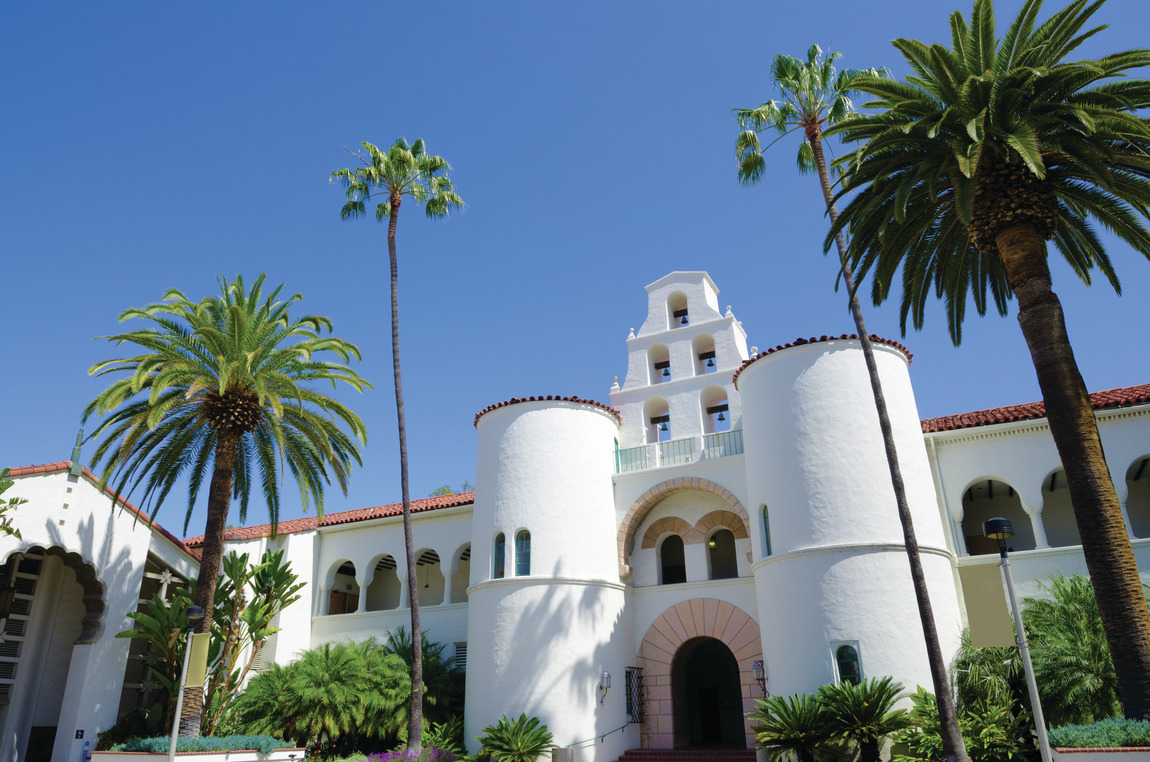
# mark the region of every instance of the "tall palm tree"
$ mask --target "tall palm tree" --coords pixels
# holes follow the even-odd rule
[[[824,708],[828,725],[833,734],[848,741],[857,747],[860,762],[880,762],[880,748],[883,740],[913,725],[909,713],[903,709],[895,708],[904,687],[889,676],[878,679],[870,679],[857,684],[847,681],[823,685],[818,690],[817,699]]]
[[[771,70],[773,83],[784,99],[780,103],[771,99],[756,109],[736,109],[735,114],[742,131],[737,140],[738,176],[744,185],[753,185],[762,178],[767,165],[758,133],[772,129],[783,136],[802,129],[805,140],[800,146],[797,163],[801,173],[817,172],[826,211],[832,221],[838,219],[828,167],[822,144],[824,125],[835,125],[852,112],[850,97],[856,80],[863,76],[881,80],[885,73],[877,69],[836,71],[834,64],[840,53],[833,52],[823,58],[819,45],[811,45],[805,62],[782,54],[776,55]],[[840,261],[840,272],[849,295],[849,303],[867,368],[906,549],[935,692],[938,697],[947,759],[956,762],[967,759],[947,679],[947,675],[898,457],[887,405],[884,397],[871,342],[855,291],[842,231],[835,235]]]
[[[240,276],[231,281],[219,277],[220,294],[193,302],[177,289],[169,289],[163,302],[124,311],[120,322],[135,318],[151,321],[152,327],[105,337],[116,344],[139,347],[141,354],[99,363],[89,370],[93,376],[120,375],[86,408],[83,416],[106,415],[90,438],[107,434],[96,450],[94,466],[104,468],[100,486],[113,479],[117,495],[143,488],[142,503],[155,514],[180,475],[189,474],[185,533],[205,474],[210,473],[203,552],[196,585],[195,604],[206,612],[197,631],[209,632],[230,502],[238,497],[240,522],[245,521],[252,483],[259,480],[273,527],[278,523],[280,503],[278,464],[286,467],[297,482],[305,511],[312,500],[321,515],[329,467],[345,494],[351,462],[361,463],[356,441],[364,443],[367,431],[358,416],[338,401],[313,389],[314,382],[345,383],[359,391],[371,386],[346,364],[351,358],[360,359],[358,347],[340,338],[320,335],[332,329],[329,318],[313,315],[291,316],[290,311],[303,297],[299,294],[280,300],[281,285],[263,297],[263,274],[247,290]],[[202,700],[202,687],[187,687],[180,733],[198,735]],[[339,361],[316,359],[329,352]]]
[[[1103,1],[1076,0],[1038,25],[1041,0],[1026,0],[1002,41],[996,39],[992,1],[976,0],[970,25],[958,11],[951,15],[951,48],[904,39],[893,41],[913,72],[903,83],[864,75],[855,80],[854,88],[874,96],[878,112],[843,120],[833,130],[845,139],[863,143],[843,160],[852,171],[842,193],[857,191],[831,232],[849,228],[851,261],[860,279],[873,272],[872,295],[877,303],[886,298],[902,267],[902,319],[920,327],[930,294],[945,298],[951,336],[957,345],[968,298],[984,315],[989,295],[1002,315],[1011,297],[1018,299],[1018,320],[1033,360],[1051,432],[1064,468],[1086,561],[1108,638],[1127,717],[1150,717],[1150,619],[1119,504],[1104,457],[1094,413],[1068,339],[1062,307],[1052,288],[1045,241],[1050,241],[1086,283],[1096,265],[1117,290],[1118,280],[1091,218],[1149,257],[1150,237],[1141,219],[1150,214],[1150,122],[1136,113],[1150,106],[1150,80],[1124,78],[1127,71],[1150,65],[1150,50],[1124,51],[1095,60],[1070,61],[1066,58],[1083,42],[1105,27],[1085,28]]]
[[[409,145],[405,138],[399,138],[385,153],[369,142],[360,143],[367,155],[355,154],[364,166],[335,170],[330,180],[340,179],[346,189],[346,202],[340,211],[342,220],[358,218],[366,213],[366,206],[373,194],[384,199],[375,206],[376,221],[388,220],[387,240],[390,263],[391,289],[391,335],[400,460],[400,471],[408,589],[413,645],[411,680],[412,685],[407,749],[414,752],[421,750],[422,704],[422,643],[418,595],[417,568],[411,524],[406,430],[400,365],[398,279],[396,232],[399,211],[405,195],[424,207],[428,218],[444,217],[452,207],[460,208],[463,204],[446,173],[451,167],[442,157],[426,153],[424,141],[420,139]]]

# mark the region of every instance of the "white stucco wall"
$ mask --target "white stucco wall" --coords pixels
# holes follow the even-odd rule
[[[539,717],[550,729],[557,745],[566,746],[593,739],[624,724],[622,675],[633,654],[629,628],[624,621],[624,586],[619,582],[611,475],[616,418],[601,408],[577,402],[543,401],[512,404],[487,412],[478,420],[479,458],[472,530],[472,578],[468,622],[469,660],[465,738],[472,739],[501,716],[517,717],[522,712]],[[613,759],[637,742],[637,730],[611,734],[603,744],[591,744],[586,759]],[[516,577],[513,552],[514,533],[522,527],[531,530],[531,575]],[[506,578],[493,579],[493,540],[499,531],[507,536]],[[599,705],[596,689],[604,669],[612,674],[616,686]]]
[[[0,760],[15,760],[21,755],[34,710],[44,720],[39,708],[58,701],[60,709],[52,724],[58,725],[53,762],[77,759],[84,742],[74,737],[80,729],[88,741],[116,722],[130,640],[114,638],[117,633],[133,626],[126,613],[136,610],[146,560],[150,553],[184,577],[194,575],[197,562],[143,519],[117,505],[85,476],[72,476],[65,470],[15,477],[15,485],[8,494],[29,500],[11,515],[23,539],[0,535],[0,560],[31,547],[58,548],[77,554],[94,569],[104,588],[103,630],[94,643],[72,645],[69,657],[63,658],[72,610],[77,607],[75,583],[67,587],[63,568],[54,571],[57,561],[52,561],[36,595],[46,603],[38,631],[30,633],[28,640],[48,647],[54,655],[36,660],[36,667],[18,673],[11,706],[2,712],[3,736],[0,740]],[[46,675],[54,676],[46,692],[40,687]],[[58,618],[62,626],[58,633],[53,628]]]
[[[834,677],[833,650],[838,644],[857,644],[865,675],[890,675],[911,688],[920,683],[930,685],[924,645],[887,463],[864,360],[858,341],[834,340],[793,347],[762,357],[745,369],[738,380],[744,407],[744,439],[748,486],[758,559],[762,556],[763,535],[761,505],[769,506],[773,555],[754,564],[765,662],[772,694],[805,692]],[[947,548],[904,355],[892,347],[875,344],[876,355],[944,655],[948,662],[958,644],[961,621],[950,553]]]

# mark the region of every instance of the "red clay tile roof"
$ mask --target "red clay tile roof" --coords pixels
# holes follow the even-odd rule
[[[116,500],[122,505],[144,521],[150,524],[152,529],[173,543],[182,551],[199,561],[199,555],[184,543],[162,527],[137,507],[122,496]],[[8,477],[15,477],[51,473],[69,470],[72,465],[71,461],[61,461],[53,463],[15,468],[10,469]],[[95,485],[99,487],[99,479],[85,466],[82,475]],[[104,492],[111,496],[115,496],[115,491],[109,487],[105,487]]]
[[[402,502],[382,506],[338,512],[325,515],[322,519],[314,516],[278,522],[276,536],[313,530],[320,526],[331,526],[354,522],[402,515]],[[411,500],[411,513],[416,513],[468,505],[474,502],[474,492],[470,491],[434,497]],[[272,536],[270,524],[230,529],[225,532],[225,541],[243,541]],[[185,540],[185,544],[192,547],[202,546],[204,538],[202,535]]]
[[[507,401],[488,406],[475,415],[473,425],[477,426],[478,420],[486,413],[499,408],[514,404],[539,401],[562,401],[580,403],[598,407],[612,414],[617,420],[621,421],[621,415],[617,410],[597,401],[575,397],[563,397],[556,395],[534,396],[526,398],[513,398]]]
[[[785,349],[821,342],[841,340],[858,340],[859,336],[855,334],[844,334],[840,336],[828,336],[812,337],[808,339],[799,338],[790,343],[765,350],[744,361],[734,374],[732,380],[736,387],[738,378],[745,368],[759,359]],[[896,348],[907,357],[908,363],[913,360],[913,354],[904,346],[898,342],[871,334],[869,337],[872,342],[882,344]]]
[[[1045,404],[1039,401],[921,420],[921,425],[923,433],[933,433],[1003,423],[1041,418],[1045,417]],[[1101,391],[1090,394],[1091,403],[1094,409],[1101,409],[1123,407],[1150,402],[1150,383]]]

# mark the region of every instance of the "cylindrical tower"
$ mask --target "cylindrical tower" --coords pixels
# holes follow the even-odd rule
[[[624,689],[628,639],[624,619],[624,586],[619,579],[612,474],[618,413],[598,403],[576,398],[544,397],[514,400],[486,409],[475,418],[479,436],[476,493],[472,525],[472,561],[468,613],[469,663],[464,737],[473,739],[502,716],[536,715],[550,728],[556,745],[565,746],[601,736],[625,724]],[[638,741],[637,730],[609,735],[604,744],[595,744],[602,759],[613,759]],[[602,690],[604,672],[611,674],[612,687]]]
[[[771,693],[779,695],[813,691],[820,684],[861,674],[862,678],[892,676],[912,691],[916,685],[932,686],[925,645],[883,442],[863,354],[857,337],[801,341],[756,356],[735,377],[743,402],[748,491],[757,525],[755,577],[765,661]],[[908,372],[909,353],[897,343],[877,340],[874,349],[943,652],[948,662],[958,646],[961,624],[951,556],[948,552]]]

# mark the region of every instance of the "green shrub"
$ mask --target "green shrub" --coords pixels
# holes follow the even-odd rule
[[[1142,720],[1110,718],[1087,725],[1069,725],[1053,728],[1048,732],[1051,746],[1071,748],[1150,746],[1150,721]]]
[[[291,747],[287,742],[270,736],[256,735],[234,735],[221,737],[179,737],[177,743],[177,752],[200,751],[231,751],[252,750],[267,754],[277,749]],[[132,740],[115,746],[112,751],[164,753],[168,751],[170,744],[170,736],[157,737]]]
[[[478,739],[481,745],[480,751],[501,762],[532,762],[536,757],[548,752],[552,744],[552,735],[545,725],[541,724],[539,719],[534,717],[528,718],[525,713],[513,721],[504,716],[494,725],[484,728],[482,737]]]
[[[151,737],[163,732],[159,719],[162,713],[162,708],[157,704],[150,711],[142,708],[137,708],[130,711],[113,726],[98,734],[95,750],[100,751],[109,751],[116,745],[135,739]]]
[[[974,762],[1004,762],[1008,760],[1037,760],[1036,748],[1031,737],[1031,714],[1018,709],[1008,697],[1003,696],[997,701],[987,701],[965,707],[959,714],[958,720],[969,758]],[[911,718],[915,726],[896,737],[896,743],[905,746],[907,753],[892,756],[891,762],[933,762],[944,758],[940,724],[936,697],[920,686],[911,697],[912,703]]]

